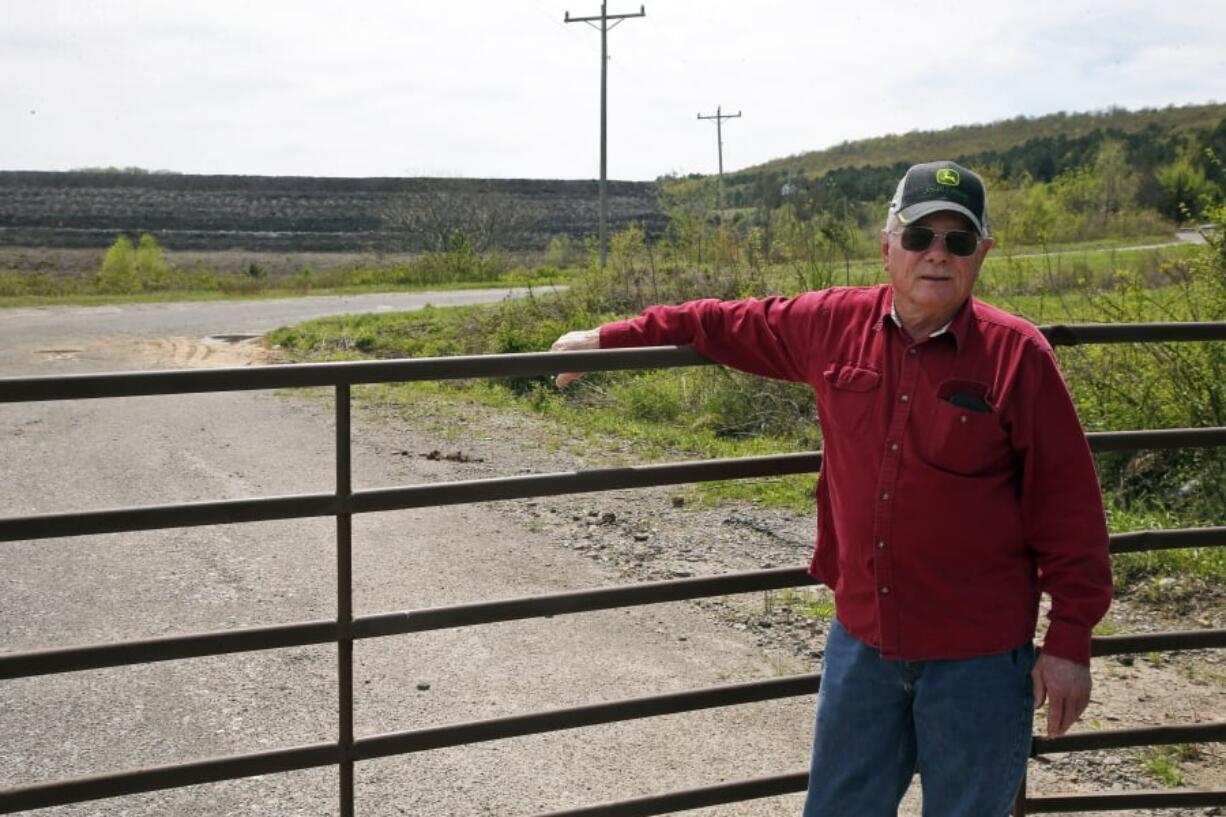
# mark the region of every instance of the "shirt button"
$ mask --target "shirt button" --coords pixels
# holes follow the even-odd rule
[[[897,442],[894,442],[890,443],[889,448],[892,451],[896,451],[900,448]]]
[[[881,494],[881,499],[884,500],[889,500],[890,496],[890,492],[886,491]]]
[[[967,415],[960,415],[960,419],[959,417],[961,423],[967,423],[968,419]]]
[[[885,541],[878,541],[876,545],[878,549],[885,549],[887,545]]]
[[[908,402],[909,400],[909,395],[905,394],[900,395],[900,400],[903,402]]]
[[[884,595],[888,595],[890,591],[888,587],[881,587],[880,590],[880,594],[884,596]]]
[[[914,347],[910,347],[907,353],[913,356],[917,354],[918,354],[918,349]]]

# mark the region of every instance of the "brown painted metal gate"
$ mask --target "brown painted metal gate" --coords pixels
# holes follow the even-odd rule
[[[335,492],[0,518],[0,542],[206,525],[328,516],[336,519],[337,617],[332,619],[27,652],[0,653],[0,680],[171,660],[328,643],[337,644],[339,733],[336,741],[48,782],[35,782],[0,790],[0,814],[239,778],[325,766],[338,767],[340,813],[354,815],[353,767],[357,761],[632,719],[815,694],[821,678],[808,674],[370,736],[353,734],[353,645],[355,640],[522,619],[800,586],[811,582],[802,568],[775,569],[359,616],[352,615],[352,516],[359,514],[412,508],[818,471],[821,452],[595,470],[353,491],[350,472],[350,388],[356,384],[700,365],[711,363],[689,348],[664,348],[179,371],[145,372],[0,379],[0,403],[327,386],[335,388],[336,476]],[[549,817],[654,815],[805,790],[808,772],[802,771],[553,812]],[[1212,791],[1160,791],[1019,797],[1015,814],[1226,805],[1226,788]],[[1150,745],[1226,740],[1226,721],[1139,729],[1089,731],[1056,738],[1035,737],[1032,755]],[[1106,324],[1044,327],[1053,344],[1226,340],[1226,323]],[[1226,427],[1092,433],[1087,436],[1094,451],[1220,446],[1226,444]],[[1226,647],[1226,629],[1094,638],[1094,656]],[[1125,533],[1111,537],[1112,553],[1226,545],[1226,527]]]

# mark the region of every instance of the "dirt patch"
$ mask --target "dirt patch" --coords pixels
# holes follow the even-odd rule
[[[264,346],[262,335],[226,335],[201,338],[169,337],[146,339],[115,339],[110,342],[119,346],[122,353],[142,361],[151,368],[216,368],[274,364],[283,360],[277,351]]]

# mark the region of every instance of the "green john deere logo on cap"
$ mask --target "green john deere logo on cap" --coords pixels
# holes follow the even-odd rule
[[[952,186],[957,186],[960,181],[960,176],[957,171],[949,168],[943,168],[937,170],[935,179],[938,184]]]

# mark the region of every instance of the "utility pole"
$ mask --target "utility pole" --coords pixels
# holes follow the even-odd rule
[[[581,22],[586,23],[601,32],[601,85],[600,142],[599,219],[599,257],[601,270],[605,268],[607,257],[607,220],[608,216],[607,185],[607,33],[625,19],[645,16],[645,6],[641,6],[639,13],[612,15],[607,14],[607,0],[602,0],[600,17],[571,18],[567,10],[564,17],[566,23]]]
[[[700,113],[696,116],[700,120],[715,120],[717,127],[718,163],[719,174],[717,181],[717,210],[723,210],[722,185],[723,170],[722,153],[722,121],[725,119],[738,118],[743,115],[740,111],[732,115],[723,115],[721,106],[717,106],[717,113],[714,115],[709,115],[705,116]]]

